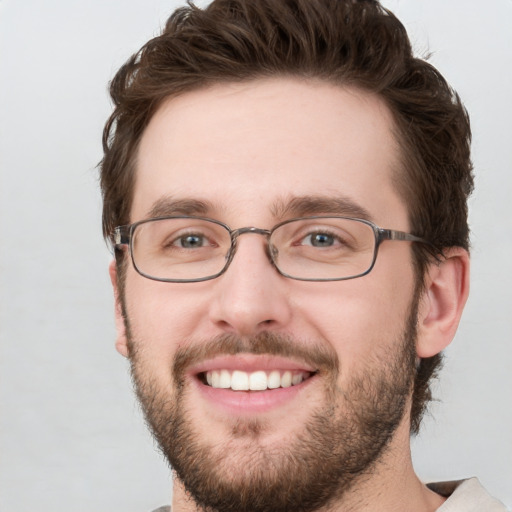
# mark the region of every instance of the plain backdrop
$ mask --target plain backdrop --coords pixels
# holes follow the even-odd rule
[[[100,219],[101,202],[95,167],[101,157],[100,133],[111,108],[106,89],[116,69],[149,38],[156,35],[177,2],[170,0],[0,0],[0,507],[1,512],[144,512],[170,501],[170,473],[145,428],[131,389],[127,363],[114,351],[113,303],[107,271],[110,256],[101,237]],[[471,296],[456,338],[446,353],[446,364],[435,394],[439,398],[413,447],[416,469],[423,480],[454,479],[477,475],[492,493],[512,508],[512,335],[512,122],[512,0],[388,0],[384,3],[396,12],[409,29],[417,54],[432,54],[431,59],[462,96],[473,120],[476,191],[470,202],[470,219],[473,235]]]

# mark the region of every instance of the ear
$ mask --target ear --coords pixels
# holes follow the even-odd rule
[[[456,247],[447,250],[441,263],[436,262],[429,265],[425,281],[425,288],[420,301],[418,323],[417,355],[421,358],[431,357],[446,348],[452,340],[457,329],[469,292],[469,254],[462,248]]]
[[[115,303],[115,316],[116,332],[117,332],[115,345],[118,352],[125,357],[128,357],[129,353],[127,341],[125,321],[122,312],[118,282],[117,269],[115,260],[112,260],[109,266],[109,271],[111,282],[113,287]]]

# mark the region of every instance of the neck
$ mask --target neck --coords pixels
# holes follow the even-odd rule
[[[417,512],[434,512],[444,503],[445,499],[429,489],[420,481],[413,468],[410,447],[410,434],[408,417],[406,414],[406,421],[402,421],[390,444],[367,476],[362,478],[343,496],[342,500],[331,506],[326,512],[409,512],[413,510]]]

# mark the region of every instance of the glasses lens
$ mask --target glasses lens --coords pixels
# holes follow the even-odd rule
[[[221,225],[211,221],[192,218],[168,218],[148,221],[137,225],[132,235],[132,252],[134,263],[139,272],[148,277],[164,280],[174,281],[203,279],[217,274],[222,271],[226,263],[226,257],[230,249],[231,243],[229,231]]]
[[[371,267],[374,259],[375,245],[375,236],[372,226],[359,220],[340,218],[312,218],[291,221],[276,228],[272,234],[270,241],[274,262],[279,270],[287,276],[299,279],[316,280],[345,279],[358,276],[367,272]]]

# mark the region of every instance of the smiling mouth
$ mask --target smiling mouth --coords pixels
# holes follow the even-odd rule
[[[257,371],[249,372],[238,370],[231,371],[226,369],[221,369],[203,372],[198,375],[201,382],[207,386],[216,389],[229,389],[235,391],[263,391],[281,388],[287,388],[298,385],[315,375],[315,372],[297,371],[286,370],[282,371],[278,370],[266,371],[261,370]]]

